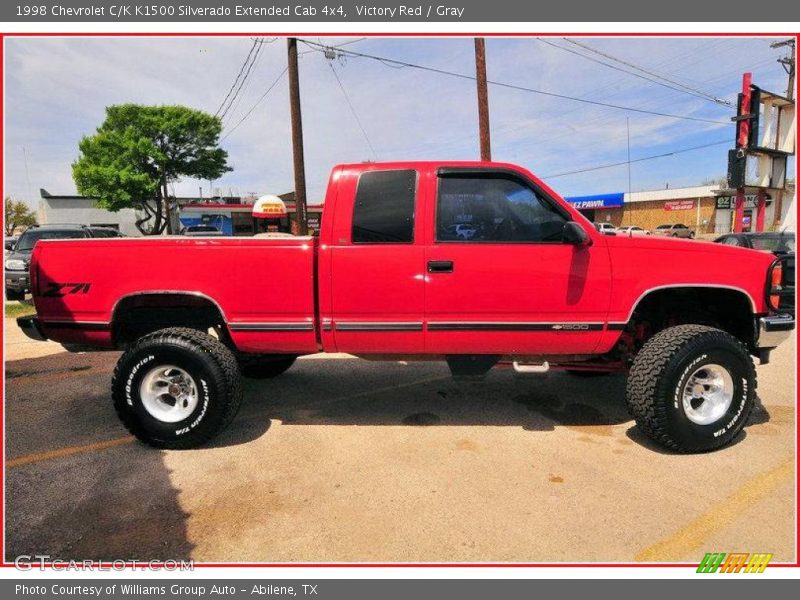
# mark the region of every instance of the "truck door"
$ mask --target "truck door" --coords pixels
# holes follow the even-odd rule
[[[471,168],[443,168],[437,172],[434,222],[426,255],[427,281],[426,292],[426,351],[436,353],[521,354],[570,354],[591,353],[597,345],[605,325],[611,283],[609,254],[601,236],[589,231],[594,245],[581,247],[562,242],[563,224],[571,218],[570,213],[525,176],[509,169]]]
[[[424,306],[424,245],[417,240],[418,234],[415,216],[418,204],[419,174],[415,169],[377,167],[365,170],[360,166],[358,170],[340,175],[332,227],[331,245],[320,253],[321,260],[330,255],[330,280],[319,288],[330,286],[330,305],[322,309],[323,340],[332,334],[337,351],[355,353],[418,353],[424,350],[423,324]]]

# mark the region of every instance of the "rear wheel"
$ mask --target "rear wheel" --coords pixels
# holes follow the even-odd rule
[[[6,299],[10,301],[24,301],[25,297],[25,293],[23,292],[7,288],[6,289]]]
[[[210,440],[228,426],[238,411],[242,396],[239,370],[232,352],[215,338],[201,331],[185,328],[166,328],[142,337],[122,355],[116,367],[112,384],[112,395],[115,408],[124,426],[140,440],[154,447],[179,449],[196,447]]]
[[[295,362],[298,356],[292,355],[254,355],[248,356],[246,355],[239,360],[240,368],[243,376],[248,378],[257,379],[266,379],[275,377],[280,375],[287,371]]]
[[[681,452],[704,452],[725,446],[737,436],[746,422],[754,404],[756,385],[756,372],[750,355],[738,339],[724,331],[703,325],[679,325],[659,332],[645,344],[634,360],[627,383],[627,402],[629,410],[644,433],[663,446]]]

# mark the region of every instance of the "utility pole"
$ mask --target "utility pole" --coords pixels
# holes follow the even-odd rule
[[[302,122],[300,101],[297,38],[287,38],[288,55],[289,98],[290,102],[293,155],[296,213],[299,235],[307,235],[307,211],[305,177],[303,141]]]
[[[796,46],[795,39],[791,38],[783,41],[774,43],[769,46],[772,48],[778,48],[787,46],[791,48],[789,57],[782,57],[777,60],[781,64],[788,75],[788,87],[786,97],[790,100],[794,98],[794,89],[796,65]]]
[[[476,73],[478,106],[480,147],[481,161],[491,161],[490,127],[489,122],[488,95],[485,53],[485,42],[484,38],[475,38],[474,42],[475,46]]]
[[[793,37],[783,41],[774,43],[769,46],[775,48],[790,46],[790,56],[778,58],[778,62],[782,65],[788,76],[788,84],[786,96],[789,100],[794,100],[794,95],[796,64],[796,41]],[[778,217],[782,222],[783,209],[783,205],[785,198],[786,182],[783,189],[777,190],[776,195],[776,208],[778,213]]]
[[[628,186],[628,198],[630,203],[632,196],[631,162],[630,143],[630,119],[626,115],[627,146],[627,164]],[[631,224],[632,218],[632,214],[629,210],[629,225]]]

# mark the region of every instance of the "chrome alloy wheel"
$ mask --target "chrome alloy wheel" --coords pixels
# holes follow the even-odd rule
[[[176,423],[189,417],[198,405],[199,398],[198,389],[193,378],[184,370],[174,365],[161,365],[151,369],[144,377],[141,382],[139,391],[141,400],[144,407],[151,416],[164,423]]]
[[[684,387],[682,401],[684,412],[689,420],[698,425],[708,425],[715,422],[725,415],[732,403],[734,388],[732,376],[726,368],[716,364],[708,364],[700,367],[689,377]]]

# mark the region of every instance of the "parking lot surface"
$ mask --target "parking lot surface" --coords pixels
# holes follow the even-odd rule
[[[678,455],[663,451],[641,435],[624,407],[625,377],[580,378],[561,373],[521,377],[508,370],[493,370],[482,383],[456,383],[443,363],[374,363],[343,356],[302,358],[288,373],[271,381],[246,381],[244,402],[238,418],[211,446],[191,451],[156,451],[133,440],[119,424],[110,401],[110,380],[118,353],[68,354],[56,344],[28,344],[10,319],[6,319],[6,561],[20,554],[48,554],[58,559],[193,559],[206,562],[395,562],[700,561],[705,552],[772,552],[774,561],[795,561],[795,453],[794,342],[775,351],[772,364],[758,367],[760,405],[735,445],[706,455]]]

